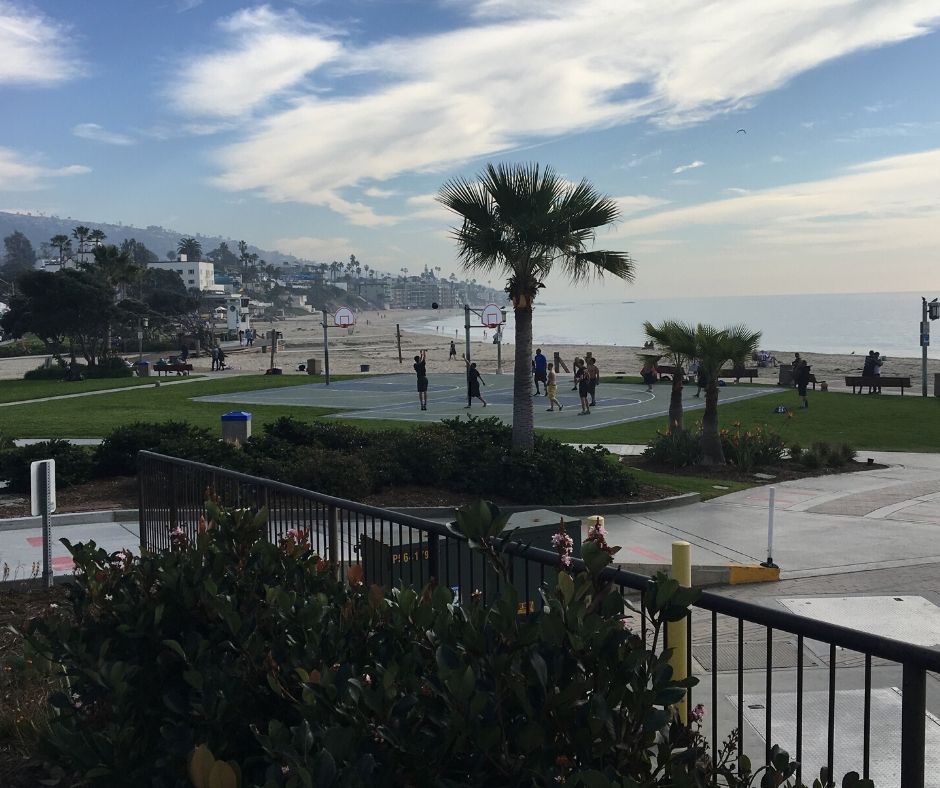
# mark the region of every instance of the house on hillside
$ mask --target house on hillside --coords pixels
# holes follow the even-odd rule
[[[214,263],[206,261],[188,261],[186,255],[180,255],[177,261],[160,261],[148,263],[148,267],[163,270],[171,271],[179,274],[185,286],[190,289],[197,289],[201,291],[212,291],[216,289],[215,274],[215,268]]]

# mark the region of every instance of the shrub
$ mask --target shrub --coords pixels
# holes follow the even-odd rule
[[[27,336],[2,345],[0,345],[0,358],[7,358],[42,354],[50,352],[43,342],[32,335]]]
[[[857,451],[849,444],[844,442],[839,445],[839,454],[846,463],[854,462],[857,456]]]
[[[826,442],[814,442],[808,450],[802,452],[798,458],[798,462],[808,469],[816,469],[824,467],[835,468],[840,468],[855,460],[856,452],[852,446],[844,442],[835,448]]]
[[[652,464],[667,466],[673,468],[679,468],[697,465],[702,456],[701,444],[698,437],[686,429],[675,429],[666,433],[657,432],[657,436],[650,441],[643,455]]]
[[[759,425],[749,430],[744,430],[738,421],[729,429],[721,430],[720,435],[724,454],[727,462],[747,471],[756,467],[779,464],[783,458],[785,445],[780,435],[764,426]]]
[[[18,493],[30,493],[30,464],[34,461],[46,459],[56,460],[56,487],[65,487],[86,482],[92,478],[94,465],[89,448],[72,445],[68,441],[55,439],[19,447],[10,447],[0,451],[0,479],[7,480],[9,492]]]
[[[137,453],[141,450],[158,451],[162,445],[175,446],[186,440],[207,440],[212,438],[209,430],[196,427],[186,422],[167,421],[160,423],[137,422],[114,428],[95,450],[96,475],[105,476],[135,475],[137,466]]]
[[[265,433],[297,446],[319,446],[330,449],[351,450],[364,448],[372,442],[369,434],[357,427],[339,423],[322,421],[302,422],[290,417],[282,417],[273,423],[265,426]]]
[[[24,373],[23,380],[55,380],[60,381],[65,379],[66,375],[66,367],[61,361],[53,361],[49,364],[43,364],[38,367]]]
[[[802,446],[798,443],[793,443],[789,448],[790,459],[795,462],[800,462],[801,458],[803,454],[803,450]]]
[[[95,366],[82,367],[81,371],[87,379],[119,378],[128,378],[133,376],[133,369],[125,363],[123,359],[119,357],[109,357],[99,360]]]
[[[191,537],[174,531],[172,551],[135,557],[124,553],[107,554],[93,544],[69,546],[78,570],[66,610],[52,610],[32,623],[28,636],[34,661],[66,676],[68,689],[49,698],[55,709],[46,742],[58,761],[90,786],[186,784],[187,763],[197,786],[209,768],[228,774],[232,784],[280,787],[315,786],[484,785],[519,786],[706,785],[715,769],[723,785],[744,788],[762,780],[764,769],[738,776],[733,741],[713,753],[699,732],[677,724],[670,709],[697,680],[673,680],[666,649],[647,650],[647,641],[625,624],[623,598],[601,574],[614,552],[600,537],[582,547],[587,572],[558,574],[557,588],[544,590],[540,613],[520,618],[512,582],[495,602],[457,604],[446,587],[384,589],[365,586],[358,566],[348,571],[348,587],[311,552],[306,534],[294,531],[277,546],[266,542],[265,512],[223,511],[209,505],[209,526]],[[643,594],[651,643],[659,643],[665,622],[680,620],[697,594],[660,574]],[[461,520],[505,577],[498,551],[487,541],[503,524],[498,512],[487,526],[466,515]],[[797,767],[776,747],[766,784],[783,785]]]
[[[373,479],[369,468],[361,458],[351,453],[343,452],[331,452],[319,447],[297,448],[288,467],[282,469],[279,479],[299,487],[346,499],[358,500],[374,492]]]

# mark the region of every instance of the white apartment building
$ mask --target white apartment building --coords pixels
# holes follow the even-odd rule
[[[181,259],[174,261],[161,261],[148,263],[148,267],[175,272],[179,274],[186,288],[193,288],[203,291],[215,290],[214,263],[205,261],[190,262],[186,260],[185,255],[181,255]]]

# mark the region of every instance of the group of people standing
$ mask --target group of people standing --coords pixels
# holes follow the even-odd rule
[[[881,377],[883,364],[887,359],[878,352],[870,350],[863,365],[862,377]],[[881,394],[881,386],[869,386],[868,394]]]

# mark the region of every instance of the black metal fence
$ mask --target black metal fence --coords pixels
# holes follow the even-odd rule
[[[705,729],[715,744],[733,728],[739,731],[741,749],[769,760],[771,744],[780,742],[801,764],[808,749],[825,742],[825,760],[797,777],[811,783],[820,766],[827,766],[830,774],[857,769],[870,778],[873,763],[880,767],[878,788],[924,788],[927,674],[940,672],[940,651],[886,638],[707,592],[703,593],[687,615],[688,674],[700,677],[700,686],[689,692],[689,708],[704,695],[709,703]],[[149,452],[139,453],[140,547],[152,550],[169,549],[171,532],[179,527],[192,538],[203,515],[207,489],[217,493],[226,507],[269,508],[268,537],[276,543],[292,528],[305,529],[316,553],[339,566],[361,564],[367,581],[393,585],[399,581],[421,587],[433,577],[465,600],[474,592],[489,600],[501,592],[501,580],[488,566],[484,557],[470,550],[462,537],[443,524],[298,488],[287,484]],[[535,607],[539,585],[554,582],[558,560],[556,554],[512,541],[504,549],[511,556],[509,576],[526,610]],[[901,689],[900,746],[872,736],[872,690],[875,681],[883,688]],[[608,576],[628,599],[635,598],[643,636],[648,622],[640,596],[650,579],[634,573],[608,568]],[[827,692],[825,721],[807,720],[806,700],[809,692]],[[836,701],[838,686],[858,688],[860,712]],[[775,724],[774,700],[782,695],[787,699],[786,730]],[[745,707],[763,711],[763,729],[756,738],[754,721],[745,719]],[[861,763],[836,757],[836,746],[860,753]],[[895,773],[886,784],[884,763],[895,764]],[[748,690],[763,702],[746,704]],[[719,712],[736,708],[736,719]],[[580,560],[573,559],[572,569],[584,568]],[[726,692],[733,703],[719,703]]]

